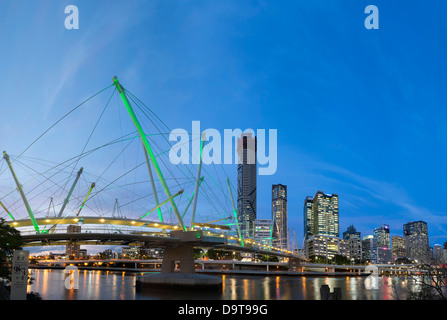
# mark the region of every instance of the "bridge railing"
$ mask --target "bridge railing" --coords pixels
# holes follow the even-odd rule
[[[124,227],[117,229],[110,227],[87,227],[83,226],[81,233],[93,233],[116,234],[151,234],[155,233],[160,236],[169,236],[169,234],[156,229],[144,229],[146,230],[131,228],[133,227]],[[21,235],[32,235],[37,234],[35,230],[31,228],[27,229],[21,229],[20,231]],[[66,228],[60,228],[56,229],[54,233],[67,233]]]

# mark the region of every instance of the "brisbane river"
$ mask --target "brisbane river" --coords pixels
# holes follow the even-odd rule
[[[63,270],[57,269],[31,269],[33,280],[32,284],[28,286],[28,291],[38,292],[44,300],[167,300],[171,299],[194,300],[320,300],[320,285],[327,284],[332,292],[336,286],[342,289],[342,300],[405,300],[408,295],[408,283],[411,278],[399,277],[378,277],[378,286],[374,289],[368,288],[365,284],[367,277],[352,276],[324,277],[290,276],[282,275],[278,276],[224,275],[215,275],[222,278],[223,283],[221,292],[194,292],[188,291],[141,289],[136,289],[136,274],[132,272],[79,270],[79,289],[66,289],[65,284],[65,276]]]

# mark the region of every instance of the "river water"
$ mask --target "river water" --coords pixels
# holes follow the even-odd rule
[[[49,269],[31,269],[33,280],[32,284],[28,286],[28,291],[38,292],[44,300],[167,300],[171,299],[200,300],[320,300],[320,285],[328,284],[332,292],[335,287],[341,288],[342,300],[393,300],[400,299],[405,300],[408,294],[407,286],[409,279],[394,277],[379,277],[377,289],[367,288],[367,277],[312,277],[290,276],[258,276],[236,275],[219,275],[223,280],[222,292],[197,292],[168,290],[136,289],[136,278],[135,273],[127,272],[79,270],[79,289],[66,289],[65,284],[65,276],[63,270]]]

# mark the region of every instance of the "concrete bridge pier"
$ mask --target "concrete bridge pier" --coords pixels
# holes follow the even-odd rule
[[[191,274],[195,272],[193,246],[186,244],[184,245],[180,245],[173,247],[169,247],[165,248],[161,268],[161,273],[171,273],[175,272],[176,264],[179,263],[180,273],[185,274]]]
[[[222,290],[222,278],[195,273],[194,253],[193,252],[194,245],[198,245],[203,239],[203,235],[201,231],[171,231],[170,236],[181,240],[178,244],[166,247],[164,251],[161,269],[161,273],[146,273],[137,277],[136,282],[137,288],[160,288],[196,290]],[[179,263],[179,272],[175,270],[177,262]]]
[[[299,258],[289,258],[289,265],[288,270],[291,271],[301,271],[301,263]]]

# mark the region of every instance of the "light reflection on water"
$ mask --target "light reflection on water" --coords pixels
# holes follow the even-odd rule
[[[405,300],[407,296],[407,282],[406,278],[390,277],[378,277],[379,289],[369,290],[365,288],[365,277],[310,277],[274,276],[239,276],[227,275],[221,276],[223,280],[222,291],[218,293],[214,292],[199,292],[145,289],[137,290],[135,284],[136,274],[127,272],[79,270],[79,289],[66,289],[63,270],[39,269],[32,270],[34,281],[32,285],[28,287],[28,291],[38,292],[44,300],[158,300],[181,299],[189,300],[193,299],[232,300],[320,300],[320,285],[328,284],[332,292],[335,287],[340,287],[342,292],[342,300],[391,300],[396,299],[396,292],[399,299]]]

